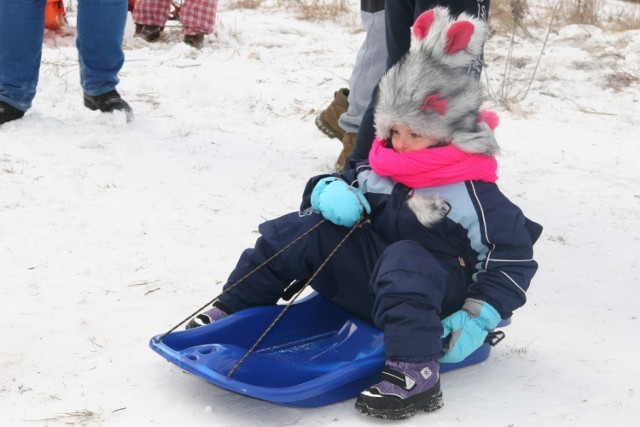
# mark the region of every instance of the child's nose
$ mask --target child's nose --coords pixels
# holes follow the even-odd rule
[[[399,139],[400,145],[402,148],[406,148],[408,145],[408,137],[405,135],[401,135]]]

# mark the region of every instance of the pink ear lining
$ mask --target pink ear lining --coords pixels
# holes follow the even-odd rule
[[[425,112],[427,110],[433,110],[441,115],[445,115],[447,111],[448,107],[448,101],[445,99],[440,97],[440,93],[437,93],[426,97],[423,102],[421,109],[422,112]]]
[[[474,25],[469,21],[460,21],[451,25],[451,26],[447,32],[447,42],[445,48],[445,52],[448,54],[453,54],[467,47],[475,29]]]
[[[433,23],[435,18],[433,10],[428,10],[420,15],[415,22],[413,28],[413,32],[418,40],[422,40],[427,34]]]

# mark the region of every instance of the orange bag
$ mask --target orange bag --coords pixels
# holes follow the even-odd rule
[[[66,15],[64,5],[62,0],[47,0],[45,15],[45,28],[52,30],[56,30],[65,25],[66,21],[65,17]]]

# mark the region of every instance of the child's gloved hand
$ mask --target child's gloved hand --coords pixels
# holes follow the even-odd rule
[[[354,226],[361,217],[364,210],[368,215],[371,211],[370,205],[363,194],[359,189],[351,186],[338,178],[332,177],[327,177],[320,180],[313,189],[311,196],[311,205],[313,209],[321,213],[324,218],[337,225],[348,227]]]
[[[443,363],[456,363],[462,361],[482,345],[490,329],[494,329],[498,324],[500,320],[500,316],[496,310],[489,304],[483,301],[469,298],[465,302],[462,309],[445,318],[442,322],[444,330],[443,334],[441,338],[446,338],[450,333],[451,335],[448,347],[445,351],[446,353],[439,361]]]

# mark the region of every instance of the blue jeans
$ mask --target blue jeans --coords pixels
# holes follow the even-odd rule
[[[41,60],[46,0],[1,0],[0,5],[0,100],[22,111],[29,109],[35,96]],[[127,14],[127,0],[79,0],[77,20],[77,45],[79,57],[81,85],[86,94],[94,96],[103,94],[114,90],[119,81],[118,74],[124,62],[124,54],[122,45]]]

